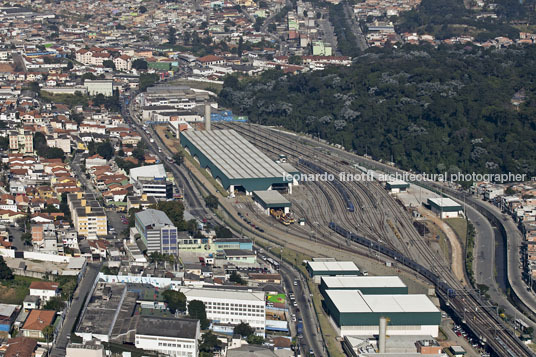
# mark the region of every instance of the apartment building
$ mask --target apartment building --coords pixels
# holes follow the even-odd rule
[[[33,147],[33,136],[32,132],[22,129],[17,130],[19,131],[11,131],[9,134],[9,147],[12,151],[20,153],[33,153],[34,148]]]
[[[107,217],[104,209],[96,199],[94,194],[79,192],[77,193],[68,195],[68,203],[74,226],[79,235],[82,236],[95,239],[99,236],[107,235]]]

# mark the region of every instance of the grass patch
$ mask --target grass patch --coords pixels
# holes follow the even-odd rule
[[[475,235],[476,233],[474,227],[471,222],[463,218],[453,218],[451,219],[446,219],[445,221],[455,232],[457,236],[461,242],[465,252],[465,266],[469,281],[472,286],[475,286],[475,281],[473,268],[474,254]]]
[[[322,302],[321,295],[318,289],[318,286],[309,279],[307,281],[309,289],[313,295],[312,302],[313,300],[314,307],[319,323],[322,335],[326,343],[329,356],[334,357],[344,357],[345,355],[341,349],[340,343],[336,339],[337,335],[333,327],[324,312],[322,306]]]
[[[467,221],[463,218],[451,218],[443,220],[455,231],[455,232],[464,247],[467,243]]]
[[[29,287],[32,281],[40,281],[41,279],[34,278],[21,276],[16,275],[13,280],[9,281],[4,281],[1,283],[0,294],[0,303],[11,304],[16,304],[21,305],[24,299],[29,293]]]
[[[438,243],[440,247],[442,253],[446,260],[450,262],[451,258],[451,251],[450,244],[444,232],[436,225],[433,222],[429,221],[424,221],[425,224],[429,230],[431,235],[435,236],[433,237],[438,237]]]
[[[87,96],[82,95],[60,94],[54,94],[41,90],[40,93],[40,98],[46,102],[51,103],[59,103],[67,105],[71,108],[78,105],[88,106],[89,100]]]

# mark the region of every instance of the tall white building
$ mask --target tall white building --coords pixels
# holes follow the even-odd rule
[[[153,351],[157,351],[167,356],[178,357],[194,357],[198,356],[198,341],[200,338],[200,324],[198,320],[179,318],[170,318],[142,316],[138,323],[135,336],[135,346],[141,349]]]
[[[225,324],[237,325],[242,322],[247,323],[255,330],[257,335],[265,337],[265,328],[266,324],[265,315],[265,294],[261,291],[242,290],[213,288],[181,288],[180,291],[185,294],[188,302],[194,300],[199,300],[204,302],[208,319],[216,323]]]

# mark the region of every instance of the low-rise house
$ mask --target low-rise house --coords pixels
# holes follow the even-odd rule
[[[32,310],[29,314],[21,330],[23,336],[33,338],[40,339],[44,339],[45,337],[42,331],[45,327],[50,326],[53,324],[56,312],[52,310]]]
[[[43,281],[35,281],[30,284],[30,295],[39,297],[42,301],[46,302],[50,300],[51,297],[59,296],[60,293],[59,284],[55,282]]]

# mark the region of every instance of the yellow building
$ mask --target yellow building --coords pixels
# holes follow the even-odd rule
[[[67,199],[74,226],[79,235],[89,238],[95,238],[107,235],[107,217],[104,209],[96,199],[95,195],[89,193],[80,192],[67,195]]]

